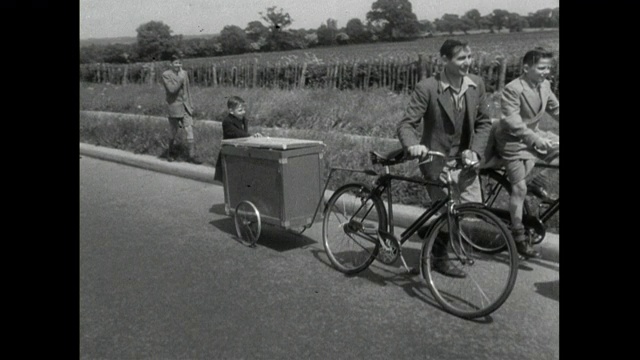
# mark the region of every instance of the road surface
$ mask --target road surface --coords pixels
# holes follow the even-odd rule
[[[530,261],[521,266],[514,291],[504,305],[489,317],[472,321],[458,318],[441,310],[419,277],[404,275],[401,266],[387,266],[377,262],[358,276],[347,277],[332,268],[322,248],[320,222],[300,235],[266,225],[255,249],[246,247],[236,241],[233,220],[224,213],[223,187],[83,156],[80,166],[80,359],[553,359],[559,358],[559,264],[542,260]],[[410,264],[418,260],[419,244],[410,241],[404,254]]]

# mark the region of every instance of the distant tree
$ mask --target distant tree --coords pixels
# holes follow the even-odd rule
[[[509,18],[510,13],[508,11],[500,9],[496,9],[489,15],[489,19],[491,23],[491,28],[492,32],[495,30],[499,31],[503,28],[507,26],[509,22]]]
[[[240,54],[249,51],[249,42],[245,33],[244,30],[237,26],[233,25],[227,25],[221,30],[219,37],[219,42],[222,48],[223,53],[228,54]]]
[[[175,46],[175,42],[172,38],[172,29],[161,21],[151,21],[141,25],[136,29],[137,33],[137,50],[141,60],[143,61],[158,60],[168,60],[176,50]]]
[[[559,7],[553,9],[551,17],[552,19],[552,27],[559,27]]]
[[[316,32],[318,39],[318,44],[323,46],[330,45],[336,45],[336,36],[338,32],[337,20],[329,18],[326,23],[321,25]]]
[[[436,19],[434,23],[438,31],[447,32],[450,34],[453,34],[453,32],[458,30],[462,30],[462,22],[458,15],[452,14],[444,14],[440,19]]]
[[[282,41],[281,46],[283,50],[299,49],[303,49],[307,48],[311,46],[314,39],[307,36],[310,34],[304,29],[300,29],[296,30],[290,29],[290,30],[283,32],[281,40]]]
[[[335,37],[336,42],[341,45],[348,44],[350,41],[350,37],[344,32],[338,32]]]
[[[305,41],[308,47],[318,46],[318,40],[317,33],[315,32],[311,32],[311,33],[307,31],[305,37]]]
[[[320,46],[324,46],[331,45],[332,41],[331,32],[328,28],[326,24],[321,24],[319,28],[318,28],[316,32],[317,36],[317,44]]]
[[[267,39],[267,46],[269,50],[284,50],[287,46],[287,40],[288,36],[284,34],[287,27],[291,25],[293,21],[288,13],[285,13],[281,7],[277,12],[276,10],[276,6],[267,8],[266,12],[259,12],[263,20],[268,23],[269,32],[269,36]]]
[[[365,15],[368,22],[377,26],[381,26],[382,30],[379,35],[384,39],[391,39],[401,37],[412,37],[418,34],[420,27],[416,16],[412,11],[412,5],[410,1],[406,0],[377,0],[372,5],[372,10]]]
[[[487,14],[489,15],[482,16],[480,19],[480,28],[483,29],[489,29],[493,34],[494,30],[493,27],[492,14]]]
[[[527,22],[526,18],[516,13],[509,13],[508,18],[507,26],[510,32],[520,32],[525,28],[529,26],[528,22]]]
[[[269,33],[269,29],[265,26],[259,21],[253,21],[249,23],[245,29],[245,32],[249,41],[253,42],[257,42],[268,37]]]
[[[95,43],[87,46],[81,46],[80,49],[79,59],[81,64],[98,63],[103,62],[103,54],[102,54],[104,47],[100,46],[96,46]]]
[[[191,39],[187,39],[182,41],[180,48],[185,58],[201,57],[205,57],[214,56],[215,52],[211,44],[209,39],[201,38],[195,38]]]
[[[468,11],[460,18],[465,22],[472,27],[470,28],[472,29],[480,29],[483,27],[482,22],[482,17],[480,13],[477,9],[473,9]]]
[[[128,44],[110,44],[105,46],[102,52],[102,61],[108,63],[117,63],[122,64],[131,62],[135,60],[134,50],[132,46]]]
[[[435,24],[428,20],[420,20],[419,23],[419,31],[423,33],[432,33],[434,30],[435,32]]]
[[[351,18],[347,23],[345,28],[345,32],[349,37],[350,41],[354,43],[362,43],[366,42],[370,39],[370,35],[366,27],[359,18]]]

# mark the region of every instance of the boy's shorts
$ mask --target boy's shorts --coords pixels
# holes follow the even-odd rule
[[[535,165],[535,159],[521,159],[517,160],[506,161],[505,165],[506,173],[508,179],[511,184],[515,184],[525,179],[528,174],[532,171]]]

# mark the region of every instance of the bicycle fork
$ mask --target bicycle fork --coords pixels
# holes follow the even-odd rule
[[[457,211],[455,208],[455,202],[451,199],[447,205],[447,217],[449,229],[449,240],[451,244],[452,249],[456,257],[461,263],[463,265],[473,265],[475,261],[468,255],[463,244],[463,239],[464,235],[461,230],[457,219]]]

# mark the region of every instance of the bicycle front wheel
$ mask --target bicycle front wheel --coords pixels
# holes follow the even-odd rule
[[[323,214],[323,242],[326,253],[333,266],[338,270],[346,274],[355,274],[367,268],[375,258],[379,250],[378,230],[386,230],[387,220],[384,205],[380,197],[372,193],[366,185],[353,183],[342,186],[330,197]]]
[[[463,204],[457,207],[451,225],[446,214],[437,219],[423,243],[421,254],[420,272],[438,303],[447,311],[458,316],[471,319],[488,315],[500,307],[510,295],[517,277],[518,257],[513,238],[505,225],[496,215],[485,209]],[[474,244],[489,242],[502,246],[505,250],[499,253],[490,253],[478,249]],[[457,269],[458,277],[452,276],[451,269]]]

